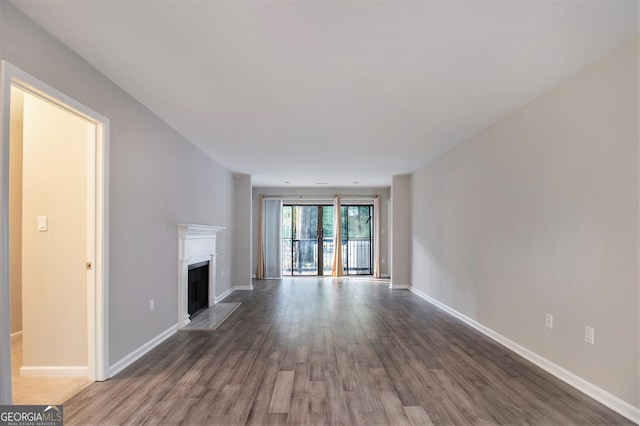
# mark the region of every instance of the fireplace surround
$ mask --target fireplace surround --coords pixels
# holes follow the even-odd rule
[[[178,224],[178,243],[179,247],[178,260],[178,327],[182,328],[190,323],[188,308],[188,276],[189,266],[208,261],[209,267],[208,302],[208,306],[214,305],[216,277],[216,240],[219,233],[226,228],[225,227],[193,224]]]

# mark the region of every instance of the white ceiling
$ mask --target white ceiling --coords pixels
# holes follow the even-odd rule
[[[638,1],[306,1],[252,2],[103,0],[99,1],[16,1],[11,2],[222,165],[236,173],[251,174],[254,186],[315,186],[320,181],[332,186],[389,186],[392,175],[413,172],[432,159],[513,111],[638,34]]]

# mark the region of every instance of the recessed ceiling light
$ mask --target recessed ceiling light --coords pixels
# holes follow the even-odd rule
[[[359,184],[359,182],[358,181],[354,181],[353,184]]]
[[[315,184],[319,185],[326,185],[329,183],[325,182],[319,182]]]
[[[287,184],[290,184],[290,181],[286,181],[283,183]]]

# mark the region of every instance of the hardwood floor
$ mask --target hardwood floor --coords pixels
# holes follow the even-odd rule
[[[65,424],[152,424],[269,425],[326,424],[335,425],[368,424],[416,425],[429,424],[534,424],[539,425],[628,424],[632,423],[409,292],[390,289],[372,280],[307,278],[257,281],[253,291],[234,292],[224,302],[242,302],[239,308],[214,331],[179,332],[120,374],[105,382],[93,384],[64,405]]]

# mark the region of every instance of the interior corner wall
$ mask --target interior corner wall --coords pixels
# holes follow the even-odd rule
[[[205,154],[77,55],[8,3],[0,0],[0,57],[70,97],[109,118],[108,222],[109,230],[109,292],[108,297],[109,363],[113,365],[176,325],[177,312],[178,246],[177,223],[190,223],[226,226],[219,240],[217,291],[224,292],[231,287],[231,268],[233,241],[233,175]],[[155,299],[155,311],[149,311],[149,299]]]
[[[411,286],[411,188],[411,175],[397,175],[392,178],[391,196],[392,222],[391,249],[391,287],[404,288]]]
[[[348,188],[312,188],[268,187],[254,187],[252,193],[252,214],[251,225],[253,230],[251,248],[253,262],[251,266],[251,274],[255,276],[257,265],[257,243],[258,221],[259,209],[258,198],[260,194],[267,196],[281,195],[285,196],[290,195],[294,200],[296,195],[305,195],[304,202],[313,202],[312,197],[316,195],[320,197],[321,202],[328,203],[333,203],[325,198],[337,194],[346,195],[371,196],[380,195],[380,213],[381,239],[380,243],[381,267],[381,275],[386,277],[389,273],[390,256],[389,251],[389,239],[390,231],[388,228],[388,212],[387,201],[390,196],[390,188],[360,188],[356,187]],[[343,204],[347,203],[348,199],[342,201]]]
[[[640,407],[639,382],[639,277],[638,273],[639,223],[639,170],[638,43],[637,39],[586,69],[413,174],[412,185],[412,269],[414,288],[633,406]],[[584,342],[585,326],[595,327],[595,346]],[[545,328],[545,313],[554,315],[553,330]]]
[[[253,260],[251,248],[252,242],[252,227],[247,225],[251,223],[252,213],[252,195],[251,176],[246,175],[234,177],[235,198],[234,196],[234,219],[237,224],[242,224],[242,226],[235,226],[234,249],[234,256],[233,263],[234,267],[233,282],[234,287],[247,288],[252,285],[252,268]]]

